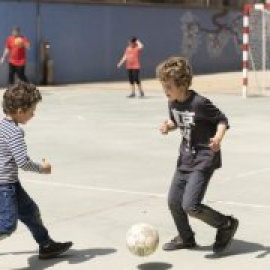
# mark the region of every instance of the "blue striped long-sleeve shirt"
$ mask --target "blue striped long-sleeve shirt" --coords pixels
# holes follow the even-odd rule
[[[7,119],[0,120],[0,184],[13,183],[19,181],[18,172],[18,167],[26,171],[31,171],[39,173],[42,173],[42,169],[41,165],[34,162],[28,157],[27,152],[27,147],[24,138],[24,132],[16,123],[11,120]]]

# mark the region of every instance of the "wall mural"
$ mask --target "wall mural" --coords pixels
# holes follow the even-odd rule
[[[182,46],[182,50],[184,55],[190,58],[196,54],[200,43],[204,42],[203,39],[204,37],[207,45],[207,51],[209,56],[213,58],[221,57],[224,50],[232,38],[236,48],[236,49],[239,54],[241,53],[242,35],[242,16],[234,13],[230,13],[228,8],[224,7],[222,10],[212,16],[212,21],[213,27],[209,28],[205,27],[197,18],[195,14],[189,11],[184,14],[181,19],[181,26],[183,35],[181,40]],[[227,22],[222,21],[222,19],[227,16],[228,16]]]

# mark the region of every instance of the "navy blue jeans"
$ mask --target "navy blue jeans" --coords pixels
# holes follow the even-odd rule
[[[37,243],[41,246],[47,245],[50,240],[47,230],[43,224],[37,204],[34,202],[23,188],[19,182],[12,184],[0,185],[0,239],[8,236],[12,234],[16,229],[18,221],[19,220],[26,225],[32,234]]]

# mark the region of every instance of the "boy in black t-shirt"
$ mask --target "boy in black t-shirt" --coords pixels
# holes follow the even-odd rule
[[[170,120],[165,121],[160,128],[162,134],[165,135],[179,127],[183,138],[180,148],[180,153],[177,164],[177,168],[169,191],[168,202],[171,213],[178,231],[179,235],[163,246],[164,250],[169,251],[179,249],[187,249],[196,247],[195,237],[188,220],[188,215],[199,219],[211,226],[217,229],[216,239],[212,249],[216,253],[224,251],[229,245],[238,227],[238,220],[230,216],[226,216],[201,203],[210,180],[215,170],[221,167],[221,154],[220,149],[222,140],[229,126],[226,116],[206,98],[201,96],[194,91],[189,89],[192,81],[192,72],[191,67],[186,59],[179,57],[172,57],[159,65],[157,69],[157,75],[161,82],[169,102]]]

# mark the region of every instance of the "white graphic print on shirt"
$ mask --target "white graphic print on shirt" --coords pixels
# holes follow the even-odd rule
[[[186,141],[187,142],[186,147],[186,151],[192,151],[191,146],[191,141],[192,127],[196,126],[195,125],[195,121],[194,120],[195,116],[195,112],[183,111],[185,112],[180,112],[174,109],[173,108],[172,112],[175,120],[181,131],[183,137]]]

